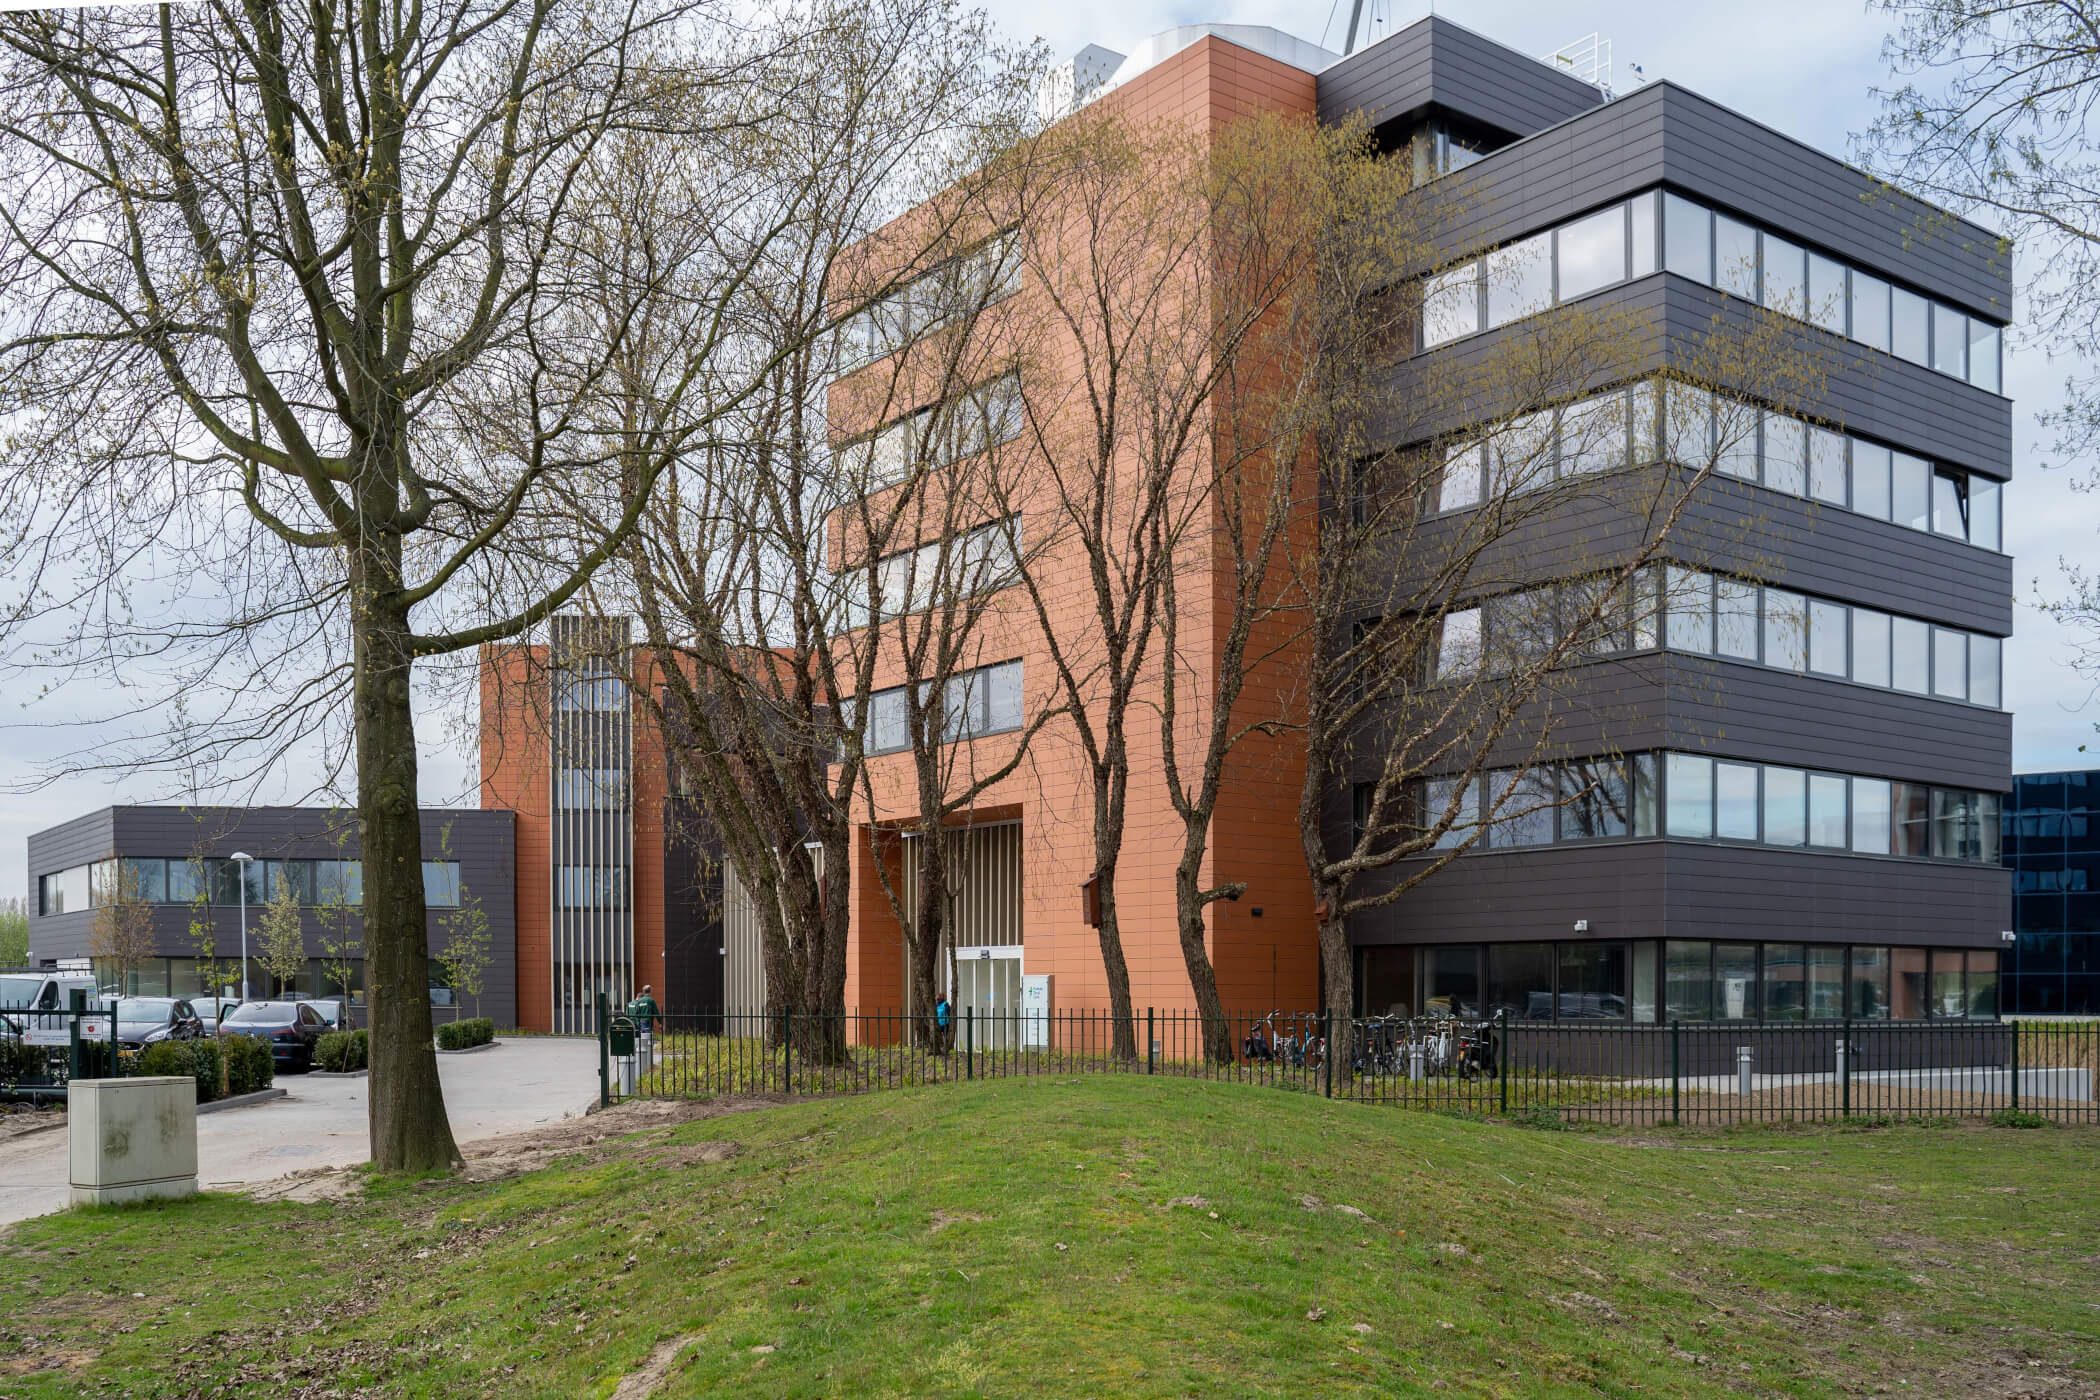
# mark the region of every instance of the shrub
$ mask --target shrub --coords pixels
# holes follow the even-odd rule
[[[227,1092],[230,1096],[260,1091],[270,1086],[275,1075],[269,1042],[261,1038],[243,1035],[227,1035],[219,1038],[219,1044],[226,1057]]]
[[[360,1029],[349,1032],[331,1032],[320,1037],[316,1049],[316,1063],[323,1070],[345,1072],[365,1069],[369,1062],[369,1039],[367,1030]]]
[[[494,1038],[495,1028],[492,1019],[483,1017],[465,1019],[438,1026],[436,1033],[438,1047],[443,1050],[452,1051],[467,1049],[491,1042]]]
[[[137,1073],[144,1076],[193,1076],[197,1085],[196,1099],[198,1103],[210,1102],[220,1095],[222,1056],[219,1045],[213,1040],[183,1041],[166,1040],[154,1043],[146,1048],[137,1061]]]
[[[1558,1111],[1552,1107],[1541,1105],[1530,1105],[1512,1112],[1508,1121],[1515,1126],[1548,1131],[1565,1131],[1569,1126]]]
[[[2050,1120],[2041,1115],[2023,1110],[2007,1109],[1997,1111],[1990,1115],[1989,1122],[1994,1127],[2018,1129],[2038,1129],[2050,1126]]]
[[[15,1039],[0,1041],[0,1085],[10,1085],[25,1079],[42,1079],[46,1073],[47,1055],[43,1048],[27,1044]]]

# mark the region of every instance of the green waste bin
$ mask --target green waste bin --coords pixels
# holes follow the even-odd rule
[[[608,1030],[608,1053],[615,1058],[631,1058],[636,1052],[636,1032],[634,1022],[626,1015],[612,1017]]]

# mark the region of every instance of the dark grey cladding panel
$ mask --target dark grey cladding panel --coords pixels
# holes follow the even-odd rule
[[[1536,734],[1547,733],[1547,756],[1577,756],[1664,748],[1771,763],[2001,792],[2010,790],[2011,715],[1999,711],[1731,662],[1654,652],[1625,660],[1595,662],[1567,671],[1553,695],[1523,708],[1490,758],[1497,763],[1519,763],[1530,756]],[[1376,773],[1374,744],[1358,765],[1365,780]],[[1347,821],[1347,803],[1338,802],[1334,821]]]
[[[105,808],[30,835],[26,843],[30,909],[34,914],[38,878],[115,854],[115,821],[118,808]]]
[[[1995,947],[2010,915],[2010,875],[1993,867],[1653,841],[1462,856],[1387,907],[1351,916],[1350,937],[1357,944],[1412,944],[1540,939],[1724,938]],[[1588,920],[1586,935],[1573,932],[1576,920]]]
[[[1879,185],[1863,172],[1673,83],[1658,81],[1487,156],[1436,189],[1450,203],[1441,244],[1454,253],[1506,242],[1640,190],[1665,185],[2000,323],[2011,320],[2010,258],[1991,231]]]
[[[1745,303],[1671,274],[1654,274],[1576,304],[1598,321],[1597,337],[1613,351],[1611,361],[1584,372],[1515,380],[1513,343],[1532,332],[1529,322],[1508,326],[1427,352],[1423,365],[1435,358],[1433,388],[1421,388],[1411,359],[1396,363],[1387,402],[1395,406],[1373,422],[1373,439],[1398,444],[1450,433],[1506,410],[1491,399],[1496,390],[1535,401],[1552,394],[1574,396],[1591,388],[1673,368],[1697,372],[1730,362],[1725,350],[1701,354],[1698,347],[1717,333],[1747,335],[1755,311]],[[1913,453],[2006,480],[2012,473],[2012,402],[2008,399],[1796,322],[1804,354],[1798,363],[1759,371],[1746,363],[1729,377],[1744,396],[1767,401],[1785,397],[1785,409]],[[1483,386],[1477,394],[1459,395],[1444,386],[1470,383]],[[1565,355],[1572,340],[1546,342]]]
[[[1418,22],[1324,70],[1316,81],[1320,119],[1334,123],[1360,112],[1373,126],[1435,106],[1521,138],[1601,104],[1601,91],[1535,59],[1434,15]]]

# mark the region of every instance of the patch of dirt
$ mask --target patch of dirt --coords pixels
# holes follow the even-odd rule
[[[930,1232],[937,1233],[951,1224],[968,1222],[973,1223],[983,1222],[984,1216],[971,1212],[951,1212],[944,1210],[935,1210],[932,1214],[930,1224]]]
[[[1181,1207],[1206,1210],[1210,1208],[1211,1203],[1206,1197],[1199,1195],[1189,1195],[1170,1199],[1165,1204],[1168,1208]]]
[[[27,1376],[56,1371],[77,1371],[93,1363],[99,1357],[99,1352],[80,1348],[53,1348],[48,1350],[31,1350],[23,1354],[0,1359],[0,1377],[13,1376]]]
[[[15,1138],[63,1127],[66,1120],[64,1109],[54,1107],[24,1107],[0,1111],[0,1143]]]
[[[701,1333],[692,1333],[667,1340],[654,1349],[643,1367],[624,1376],[612,1394],[609,1400],[646,1400],[666,1382],[681,1352],[700,1339]]]

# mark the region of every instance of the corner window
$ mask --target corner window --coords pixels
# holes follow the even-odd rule
[[[1706,208],[1673,194],[1665,193],[1663,200],[1664,234],[1664,265],[1669,272],[1682,276],[1702,285],[1713,285],[1712,215]]]
[[[1703,839],[1714,835],[1713,795],[1713,759],[1673,752],[1667,756],[1665,778],[1666,829],[1669,836]]]
[[[1487,325],[1491,330],[1548,309],[1553,302],[1552,234],[1537,235],[1489,254],[1485,260],[1487,291]]]
[[[1558,230],[1558,299],[1564,302],[1619,283],[1627,277],[1627,253],[1626,206],[1617,205],[1567,224]]]
[[[1758,233],[1752,226],[1723,215],[1715,214],[1715,285],[1724,291],[1753,302],[1758,301]]]
[[[1933,344],[1932,367],[1942,373],[1958,378],[1967,379],[1968,328],[1966,316],[1950,307],[1935,303],[1931,309]]]

